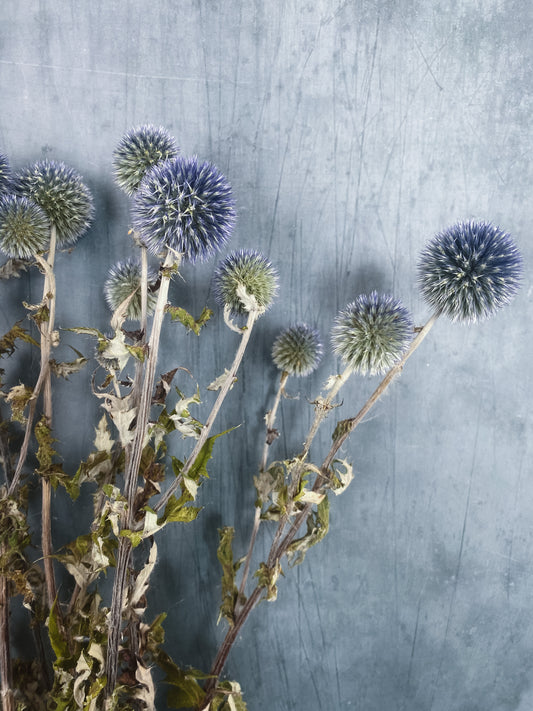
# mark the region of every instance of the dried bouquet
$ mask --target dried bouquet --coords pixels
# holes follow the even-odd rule
[[[343,368],[333,373],[312,402],[301,399],[301,408],[315,408],[312,423],[301,450],[275,459],[269,455],[278,436],[276,417],[290,378],[300,378],[314,371],[325,351],[316,329],[304,323],[288,324],[272,345],[272,358],[280,373],[275,398],[265,405],[265,435],[253,480],[256,490],[255,511],[248,549],[233,553],[233,527],[221,528],[218,555],[222,571],[220,615],[228,629],[210,670],[179,667],[164,650],[164,614],[147,614],[146,590],[157,574],[157,541],[166,525],[193,523],[202,512],[198,500],[218,436],[214,421],[231,387],[256,324],[277,295],[277,270],[261,252],[249,249],[228,253],[213,272],[214,293],[236,349],[233,363],[207,387],[218,392],[211,412],[199,419],[202,384],[183,392],[173,384],[181,363],[159,376],[158,353],[165,317],[199,336],[214,314],[208,307],[196,316],[169,302],[169,284],[182,268],[209,259],[227,246],[237,217],[230,184],[214,165],[180,155],[173,137],[164,129],[145,124],[126,133],[113,154],[115,181],[131,199],[131,257],[109,268],[104,295],[111,309],[110,330],[71,324],[56,325],[56,250],[71,249],[90,226],[93,215],[92,195],[77,172],[63,163],[45,160],[13,173],[6,158],[0,155],[0,249],[7,257],[0,274],[4,281],[36,267],[42,275],[42,300],[36,304],[23,303],[19,320],[0,338],[1,384],[0,457],[5,478],[0,494],[0,675],[4,711],[155,709],[154,667],[164,670],[168,707],[218,711],[246,709],[239,683],[223,680],[224,666],[238,633],[259,602],[276,600],[278,579],[326,535],[329,525],[329,495],[344,493],[353,478],[351,463],[339,456],[340,448],[400,372],[440,316],[471,323],[487,317],[512,299],[521,282],[522,259],[510,235],[488,222],[463,221],[435,235],[418,258],[418,282],[431,314],[423,327],[415,327],[407,309],[391,295],[374,292],[358,295],[337,315],[331,335],[332,348]],[[53,379],[70,377],[86,366],[93,351],[91,394],[101,402],[102,415],[94,425],[94,448],[75,471],[65,471],[55,447],[64,434],[54,433]],[[341,388],[353,374],[383,374],[383,380],[359,411],[333,425],[330,451],[314,452],[314,437],[336,405]],[[57,551],[51,536],[52,490],[63,486],[72,499],[92,497],[93,520],[88,530]],[[36,649],[32,661],[15,659],[10,644],[10,611],[21,598]],[[16,357],[23,342],[40,353],[40,369],[35,379],[21,380]],[[73,360],[56,359],[66,335],[79,341]],[[267,559],[258,562],[255,544],[260,530],[272,541]],[[68,572],[72,585],[56,587],[58,565]],[[29,512],[33,521],[40,519],[40,532],[29,526]],[[33,511],[40,488],[40,517]]]

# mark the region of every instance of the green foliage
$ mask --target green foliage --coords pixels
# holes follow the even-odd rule
[[[210,707],[210,711],[247,711],[247,707],[242,697],[240,685],[237,682],[225,681],[217,685],[217,692],[214,697]]]
[[[232,627],[236,619],[234,619],[235,607],[239,596],[238,589],[235,583],[235,576],[243,561],[234,562],[232,545],[234,534],[234,528],[230,527],[226,527],[219,530],[219,545],[217,551],[217,557],[222,568],[222,602],[220,606],[219,621],[223,616]]]
[[[277,599],[277,586],[276,584],[280,574],[284,574],[279,563],[272,567],[268,567],[265,563],[261,563],[257,571],[255,572],[254,577],[257,578],[257,582],[258,586],[266,589],[266,599],[269,601],[273,601]]]
[[[173,322],[178,321],[189,331],[191,331],[198,336],[203,326],[210,320],[214,312],[205,306],[200,316],[196,319],[183,308],[170,305],[167,305],[166,310],[171,316]]]
[[[15,346],[16,340],[20,340],[36,346],[40,345],[20,326],[21,322],[17,322],[0,340],[0,357],[7,355],[11,355],[15,352],[16,344]]]
[[[159,650],[157,657],[157,665],[167,674],[163,682],[171,687],[167,694],[167,704],[172,708],[179,709],[188,708],[197,708],[201,703],[204,698],[205,694],[198,681],[209,679],[208,675],[196,669],[191,668],[184,670],[177,666],[165,652]]]
[[[23,384],[20,384],[10,389],[5,399],[11,405],[11,419],[22,424],[25,424],[26,420],[24,413],[25,408],[32,396],[33,390]]]

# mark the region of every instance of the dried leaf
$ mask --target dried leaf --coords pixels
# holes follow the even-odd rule
[[[145,594],[148,588],[148,580],[155,566],[157,555],[157,544],[154,542],[151,547],[147,563],[137,575],[133,587],[129,601],[132,607],[135,607],[139,601]]]
[[[13,258],[6,261],[0,268],[0,279],[19,278],[22,272],[27,270],[33,263],[29,261]]]
[[[207,390],[212,391],[217,391],[221,389],[225,384],[230,374],[230,370],[225,369],[224,373],[216,378],[216,379],[207,386]],[[234,376],[231,384],[230,389],[234,387],[232,386],[237,382],[237,378]]]
[[[50,368],[54,375],[67,379],[71,374],[76,373],[83,369],[88,361],[85,357],[81,356],[73,361],[67,362],[58,362],[54,359],[50,359]]]
[[[331,485],[333,492],[338,495],[344,492],[354,478],[353,469],[352,465],[345,460],[338,459],[333,462],[339,465],[344,469],[340,469],[334,466],[334,476]]]
[[[12,355],[16,348],[15,343],[17,339],[30,343],[38,347],[39,343],[28,334],[20,325],[21,322],[17,322],[0,340],[0,358],[4,355]]]
[[[11,388],[8,393],[5,399],[11,405],[12,420],[25,424],[26,418],[24,415],[24,410],[30,399],[33,393],[33,389],[22,384],[20,384]]]
[[[304,560],[306,552],[324,538],[328,531],[329,527],[329,501],[326,495],[315,511],[311,511],[307,519],[307,533],[302,537],[294,541],[289,547],[287,551],[287,555],[289,562],[292,566],[299,564]]]

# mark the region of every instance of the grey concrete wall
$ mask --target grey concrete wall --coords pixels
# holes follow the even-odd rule
[[[128,204],[111,177],[112,151],[125,130],[144,121],[163,125],[173,132],[184,154],[196,154],[217,164],[233,184],[239,216],[232,247],[255,247],[267,253],[280,270],[281,286],[278,302],[263,319],[219,427],[243,423],[220,447],[200,499],[205,511],[193,526],[173,528],[161,537],[158,582],[151,596],[152,614],[167,609],[167,648],[178,662],[208,669],[224,629],[216,626],[220,574],[216,562],[217,526],[235,524],[238,546],[244,546],[253,516],[252,476],[260,456],[262,420],[276,375],[269,359],[271,340],[281,326],[305,318],[327,335],[336,312],[359,293],[374,288],[396,293],[422,323],[428,314],[414,283],[417,253],[432,234],[459,219],[488,218],[513,234],[525,255],[524,286],[513,304],[486,323],[470,327],[440,321],[394,387],[344,449],[357,474],[350,491],[333,502],[331,534],[280,582],[279,601],[259,607],[245,628],[229,661],[227,675],[241,682],[250,710],[459,711],[529,711],[533,706],[533,485],[531,461],[531,166],[531,6],[528,0],[403,0],[227,1],[4,0],[0,8],[0,147],[16,168],[44,156],[66,161],[82,172],[96,197],[95,226],[74,251],[59,258],[59,324],[104,326],[107,312],[100,292],[108,266],[128,250]],[[185,364],[204,385],[230,363],[235,341],[218,316],[199,342],[170,329],[163,344],[162,367]],[[67,467],[87,453],[98,410],[82,378],[61,386],[56,396],[57,426]],[[276,458],[296,452],[311,417],[310,399],[337,365],[330,353],[316,375],[291,387],[301,398],[284,402]],[[183,270],[171,298],[196,312],[211,301],[211,264]],[[37,276],[0,286],[0,331],[20,315],[16,299],[38,297]],[[375,379],[353,379],[346,389],[339,417],[352,414],[376,385]],[[58,545],[72,534],[74,518],[60,494],[55,499],[55,535]],[[328,446],[332,421],[315,444],[317,461]],[[87,351],[90,344],[73,336],[68,342]],[[259,549],[266,552],[270,534],[265,531]],[[75,405],[63,405],[73,392]]]

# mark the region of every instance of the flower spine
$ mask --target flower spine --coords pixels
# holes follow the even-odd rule
[[[363,375],[368,374],[372,375],[386,373],[402,356],[412,339],[413,327],[411,317],[400,301],[391,296],[374,291],[369,294],[362,294],[339,313],[332,331],[332,340],[334,349],[346,366]]]
[[[454,321],[474,322],[485,319],[512,299],[520,286],[523,265],[521,256],[511,236],[489,222],[460,222],[438,234],[427,244],[420,257],[418,266],[419,284],[424,298],[437,314],[444,314]]]
[[[179,150],[174,139],[165,128],[151,125],[141,125],[130,130],[123,136],[113,154],[113,165],[115,181],[129,196],[133,195],[137,190],[147,171],[151,169],[154,165],[176,156]]]
[[[299,323],[283,330],[274,341],[272,352],[272,357],[275,364],[281,371],[290,375],[301,376],[308,375],[316,369],[322,357],[323,350],[318,331],[303,323]]]
[[[235,221],[235,211],[231,188],[225,177],[210,162],[198,163],[197,159],[177,157],[154,166],[146,175],[135,195],[132,210],[133,226],[141,241],[153,255],[161,255],[167,250],[181,255],[184,260],[192,262],[205,260],[224,247],[231,235]]]
[[[84,234],[91,224],[93,216],[93,202],[91,194],[81,177],[75,170],[60,162],[46,160],[37,162],[21,171],[16,180],[16,192],[32,200],[44,210],[49,220],[57,228],[57,243],[59,247],[72,245]]]

